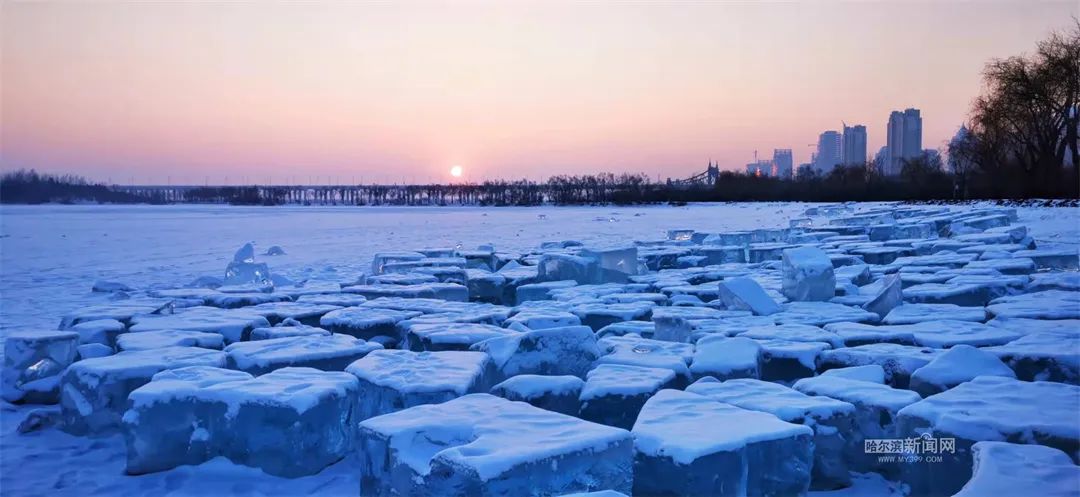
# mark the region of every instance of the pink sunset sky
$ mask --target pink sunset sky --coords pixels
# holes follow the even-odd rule
[[[5,2],[2,7],[0,167],[76,173],[101,181],[148,183],[261,183],[447,181],[451,165],[462,165],[466,178],[543,178],[553,174],[609,171],[683,177],[702,170],[711,158],[727,169],[742,169],[756,150],[765,158],[776,148],[792,148],[796,164],[807,161],[820,131],[841,128],[841,121],[868,126],[870,155],[883,145],[889,111],[911,107],[922,109],[925,148],[939,148],[956,132],[981,86],[980,72],[987,59],[1029,52],[1050,30],[1068,27],[1080,9],[1077,1],[925,2],[581,2],[504,0],[436,2]]]

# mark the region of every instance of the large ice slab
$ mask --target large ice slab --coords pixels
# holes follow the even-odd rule
[[[938,393],[980,376],[998,376],[1010,378],[1016,378],[1015,373],[996,356],[992,353],[966,345],[957,345],[937,357],[925,366],[916,370],[910,377],[910,389],[925,397]]]
[[[149,382],[156,373],[166,370],[190,366],[208,366],[224,368],[226,364],[226,354],[221,351],[189,347],[168,347],[156,349],[123,352],[110,356],[83,360],[70,365],[61,378],[61,410],[64,430],[74,434],[96,433],[109,431],[118,428],[129,394],[134,390]]]
[[[650,397],[661,389],[674,387],[676,379],[675,373],[669,369],[617,364],[601,364],[589,372],[579,398],[581,405],[580,417],[586,420],[627,429],[632,428],[641,408]]]
[[[752,311],[756,315],[770,315],[782,311],[781,306],[775,302],[755,280],[745,277],[729,278],[719,282],[719,299],[727,309]]]
[[[918,323],[926,321],[938,321],[942,320],[961,321],[984,322],[987,318],[986,308],[980,307],[965,307],[952,304],[914,304],[910,303],[901,305],[893,309],[882,321],[885,324],[893,325]]]
[[[593,423],[486,394],[472,394],[440,404],[420,406],[363,421],[358,428],[361,494],[378,496],[405,495],[478,496],[551,495],[607,489],[629,494],[633,480],[633,442],[628,431]]]
[[[798,247],[784,250],[782,259],[783,275],[783,295],[794,301],[826,301],[835,296],[835,277],[832,263],[828,256],[823,250],[813,247]]]
[[[971,478],[954,497],[1002,497],[1026,495],[1035,495],[1049,497],[1075,497],[1080,491],[1080,469],[1066,453],[1054,448],[1038,445],[1015,444],[1004,442],[978,442],[972,446],[973,465]]]
[[[897,471],[886,463],[877,459],[876,454],[868,453],[864,448],[865,439],[894,439],[896,418],[901,409],[922,399],[917,393],[911,391],[891,388],[886,385],[838,375],[823,375],[817,377],[801,379],[794,383],[793,389],[808,395],[829,397],[855,406],[855,429],[852,433],[850,444],[846,446],[846,461],[852,470],[862,472],[873,470],[893,475]]]
[[[425,283],[410,285],[355,285],[342,288],[342,292],[358,294],[369,300],[385,297],[416,298],[424,298],[463,302],[468,301],[469,293],[467,286],[456,283]]]
[[[673,390],[662,390],[646,402],[633,429],[635,451],[634,472],[634,495],[701,495],[724,496],[759,495],[804,495],[810,484],[813,449],[813,431],[806,426],[788,423],[768,413],[737,408],[697,394]]]
[[[489,354],[504,378],[520,374],[569,375],[584,377],[594,361],[601,356],[594,332],[584,325],[536,330],[487,340],[475,344],[472,348]]]
[[[905,331],[897,326],[878,326],[856,323],[841,322],[826,324],[824,329],[834,333],[842,340],[845,346],[851,347],[875,343],[892,343],[904,345],[915,345],[914,335],[909,331]]]
[[[336,305],[318,304],[303,302],[272,302],[255,305],[250,310],[266,317],[271,324],[275,325],[287,319],[291,319],[310,326],[317,326],[321,317],[328,312],[342,308]]]
[[[397,323],[421,315],[421,312],[398,310],[362,306],[360,307],[352,307],[331,311],[320,318],[320,326],[334,333],[346,334],[366,340],[381,336],[398,338]]]
[[[151,314],[169,307],[171,300],[165,299],[126,299],[103,304],[84,307],[64,315],[60,324],[60,329],[69,329],[78,324],[83,322],[107,319],[117,320],[125,324],[130,324],[134,316]]]
[[[221,350],[223,346],[224,338],[221,334],[186,330],[162,330],[160,331],[150,331],[122,334],[117,339],[117,347],[119,351],[127,351],[151,349],[176,346],[196,347]]]
[[[697,342],[690,370],[695,378],[700,378],[708,376],[723,380],[737,378],[760,378],[763,355],[762,347],[757,341],[742,337],[728,338],[721,336],[706,336]]]
[[[580,395],[585,383],[580,377],[566,375],[560,376],[549,376],[525,374],[514,376],[492,387],[491,394],[514,401],[523,401],[539,408],[568,415],[577,416],[580,410]]]
[[[989,313],[995,317],[1047,319],[1080,319],[1080,292],[1056,290],[1047,290],[1045,291],[1019,295],[1002,297],[993,300],[986,308]]]
[[[821,355],[821,368],[825,370],[833,368],[838,368],[876,364],[884,369],[887,383],[902,388],[907,388],[912,372],[928,364],[942,353],[941,350],[924,347],[908,346],[889,343],[877,343],[824,351]]]
[[[79,333],[68,331],[41,331],[18,331],[9,333],[4,340],[4,358],[2,374],[2,398],[9,402],[57,403],[59,381],[64,370],[75,361],[80,337]]]
[[[983,376],[903,408],[898,415],[896,436],[900,438],[914,438],[928,432],[938,439],[953,439],[955,451],[941,451],[941,461],[912,462],[902,466],[904,482],[911,486],[913,495],[947,495],[957,492],[972,475],[972,444],[982,441],[999,441],[1045,445],[1065,451],[1075,460],[1080,442],[1080,427],[1075,420],[1080,408],[1080,386],[1048,382],[1026,382],[1008,378]]]
[[[216,429],[210,422],[210,407],[196,397],[201,389],[221,382],[250,380],[254,376],[243,372],[207,366],[191,366],[158,372],[149,383],[132,391],[128,398],[131,407],[124,413],[121,426],[127,447],[126,473],[139,474],[166,470],[185,464],[201,464],[218,452],[211,445],[210,429]]]
[[[236,343],[227,346],[224,350],[228,356],[228,366],[257,376],[286,367],[305,367],[328,371],[343,371],[349,365],[372,351],[383,349],[382,345],[341,334],[333,334],[328,336],[297,336]]]
[[[875,323],[880,320],[877,314],[855,307],[827,302],[791,302],[783,305],[784,310],[771,316],[780,324],[801,324],[817,326],[823,326],[830,323],[849,322]]]
[[[250,340],[254,341],[297,336],[330,336],[330,332],[320,327],[304,325],[297,322],[287,319],[275,327],[271,327],[257,328],[253,329],[250,335]]]
[[[818,342],[825,343],[835,348],[843,347],[843,340],[835,333],[815,326],[795,324],[783,324],[772,326],[756,326],[736,335],[757,340],[764,340],[771,339],[806,342]]]
[[[221,334],[225,339],[226,343],[238,342],[249,338],[251,330],[260,327],[266,327],[270,325],[269,321],[263,316],[245,309],[223,309],[199,306],[183,309],[177,309],[174,313],[165,315],[139,315],[131,318],[132,324],[128,332],[158,331],[165,330],[183,330],[209,332]]]
[[[518,331],[487,324],[471,323],[410,323],[405,331],[403,347],[415,351],[469,350],[472,345],[488,339],[517,334]]]
[[[1076,384],[1080,383],[1080,336],[1046,332],[1035,332],[1001,346],[987,347],[983,350],[994,354],[1011,367],[1019,379],[1027,381],[1049,381]]]
[[[121,334],[126,331],[126,325],[118,320],[112,319],[99,319],[101,320],[84,321],[71,327],[70,330],[77,332],[80,336],[79,340],[80,344],[85,344],[96,343],[112,347],[116,345],[117,337]]]
[[[691,374],[688,366],[694,354],[694,346],[689,344],[646,339],[634,334],[618,336],[611,336],[599,339],[598,344],[603,354],[595,364],[619,364],[668,369],[676,373],[678,386],[684,386],[691,382]]]
[[[491,360],[486,353],[467,351],[417,352],[402,350],[376,350],[349,365],[345,370],[360,379],[361,400],[358,410],[359,419],[365,419],[418,405],[444,402],[471,393],[486,392],[496,383],[496,373]]]
[[[779,384],[751,379],[739,379],[720,382],[707,377],[687,387],[686,391],[708,397],[714,400],[745,409],[771,413],[786,422],[810,426],[814,431],[814,457],[811,486],[815,489],[830,489],[846,487],[851,483],[846,455],[853,443],[855,407],[849,403],[821,396],[810,396]]]
[[[580,324],[591,327],[594,331],[598,331],[606,326],[617,322],[632,321],[647,321],[652,317],[653,302],[632,302],[630,303],[614,303],[610,304],[598,303],[592,303],[580,304],[574,307],[571,312],[580,318]]]
[[[132,406],[123,419],[128,451],[128,473],[139,473],[168,469],[179,464],[202,462],[216,456],[224,456],[235,463],[254,467],[276,476],[295,477],[314,474],[346,456],[354,447],[354,413],[359,391],[355,377],[342,372],[326,372],[308,368],[284,368],[256,378],[243,378],[237,373],[190,371],[158,376],[153,381],[132,393]]]
[[[568,311],[550,310],[536,310],[526,310],[516,313],[505,321],[507,325],[517,323],[529,329],[534,330],[575,326],[582,324],[580,318],[576,315]]]

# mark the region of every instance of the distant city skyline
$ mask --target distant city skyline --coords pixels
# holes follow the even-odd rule
[[[1076,1],[707,3],[586,3],[562,1],[219,3],[159,2],[45,2],[5,3],[0,21],[0,74],[0,170],[24,168],[83,175],[93,180],[146,184],[295,183],[474,181],[490,178],[546,178],[556,174],[641,172],[655,178],[681,178],[702,172],[709,160],[730,171],[743,171],[755,158],[776,164],[776,149],[791,149],[780,162],[809,164],[823,130],[843,131],[843,123],[866,125],[862,156],[887,145],[890,112],[910,108],[922,110],[920,150],[942,147],[958,131],[981,88],[981,69],[992,58],[1028,53],[1052,30],[1067,27],[1080,12]]]

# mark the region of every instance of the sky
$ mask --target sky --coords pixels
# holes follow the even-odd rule
[[[0,169],[32,168],[124,184],[379,183],[450,181],[450,168],[460,165],[467,181],[495,178],[542,179],[557,173],[636,172],[662,178],[691,176],[715,160],[725,169],[740,170],[755,157],[770,158],[774,148],[792,148],[796,164],[808,161],[819,133],[849,124],[867,125],[870,156],[884,144],[888,113],[910,107],[922,109],[925,148],[942,147],[964,120],[981,87],[981,70],[988,59],[1027,53],[1053,29],[1067,28],[1080,13],[1080,1],[816,1],[782,2],[660,1],[622,2],[590,1],[458,1],[368,2],[3,2],[0,14]]]

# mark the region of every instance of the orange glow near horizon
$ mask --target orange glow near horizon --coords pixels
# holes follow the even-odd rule
[[[911,107],[922,108],[925,147],[939,147],[953,135],[981,87],[980,72],[987,59],[1029,52],[1051,29],[1067,27],[1080,10],[1076,2],[811,2],[603,3],[475,0],[456,1],[245,3],[147,2],[10,2],[3,6],[0,112],[0,166],[82,174],[97,180],[188,183],[247,177],[275,182],[309,176],[391,182],[445,177],[448,164],[469,164],[468,178],[543,178],[554,174],[608,171],[679,177],[703,170],[710,156],[728,170],[744,170],[755,149],[793,148],[795,164],[807,161],[818,134],[846,122],[868,125],[870,155],[883,145],[889,111]]]

